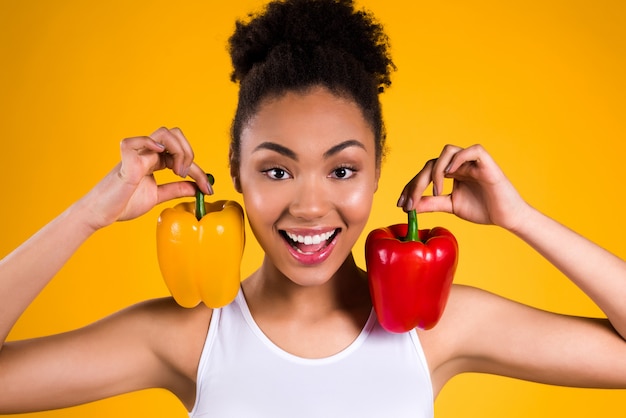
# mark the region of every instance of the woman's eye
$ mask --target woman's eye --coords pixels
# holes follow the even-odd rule
[[[284,170],[280,168],[272,168],[268,170],[263,171],[270,179],[279,180],[285,179],[290,177],[288,173]]]
[[[347,167],[340,167],[333,170],[332,175],[333,178],[344,179],[350,178],[351,177],[355,174],[355,170],[351,168]]]

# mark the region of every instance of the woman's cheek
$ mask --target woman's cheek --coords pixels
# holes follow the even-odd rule
[[[373,187],[363,184],[359,184],[358,186],[354,186],[344,191],[340,206],[344,208],[352,214],[351,218],[355,220],[361,218],[367,220],[372,206],[374,191]]]
[[[284,202],[288,195],[283,192],[277,193],[275,187],[266,187],[262,184],[257,183],[243,189],[243,197],[246,210],[250,223],[255,225],[266,224],[273,225],[284,210],[285,203]]]

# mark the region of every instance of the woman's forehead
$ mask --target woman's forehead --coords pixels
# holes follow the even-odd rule
[[[339,140],[354,139],[365,141],[371,137],[373,142],[373,132],[369,123],[364,117],[360,107],[353,101],[341,96],[334,94],[323,88],[316,88],[301,92],[287,92],[280,96],[270,98],[263,101],[256,113],[249,120],[242,133],[242,147],[247,142],[265,141],[269,140],[280,141],[296,138],[300,140],[314,140],[321,141],[325,139],[335,138]]]
[[[323,88],[309,90],[290,92],[266,100],[241,131],[239,152],[237,164],[256,168],[260,166],[277,165],[292,168],[299,167],[306,169],[328,169],[329,164],[335,168],[339,164],[349,164],[361,167],[379,166],[374,130],[358,105],[352,100],[335,94]]]

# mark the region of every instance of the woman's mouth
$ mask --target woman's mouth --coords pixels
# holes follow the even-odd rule
[[[316,264],[322,262],[329,256],[336,241],[335,239],[341,230],[338,228],[336,229],[316,234],[303,234],[281,230],[280,232],[287,244],[291,254],[300,262],[304,264]]]

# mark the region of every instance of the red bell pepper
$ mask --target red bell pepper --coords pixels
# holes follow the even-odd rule
[[[428,230],[418,230],[416,213],[414,209],[408,213],[408,224],[399,224],[374,230],[368,235],[365,246],[367,271],[372,302],[380,323],[387,331],[399,333],[408,331],[415,328],[430,329],[434,327],[441,317],[447,302],[458,260],[458,244],[454,236],[446,229],[439,227]]]

